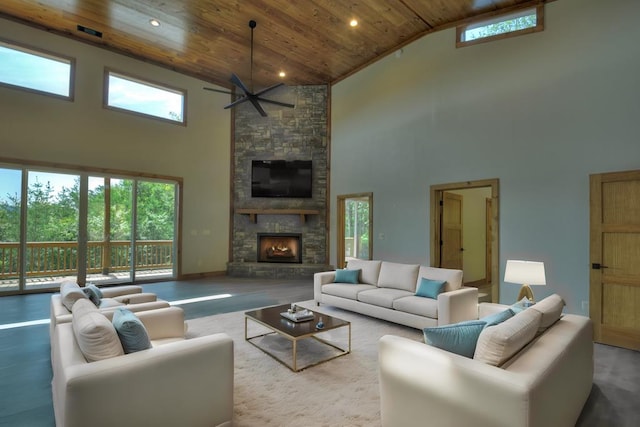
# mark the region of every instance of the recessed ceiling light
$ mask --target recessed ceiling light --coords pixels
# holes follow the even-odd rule
[[[150,24],[151,25],[155,27],[159,27],[160,26],[160,22],[156,19],[151,18],[149,22]]]
[[[279,73],[279,77],[284,78],[286,75],[287,74],[283,71],[280,71]]]
[[[358,25],[358,21],[356,19],[352,19],[350,22],[350,26],[353,27],[359,26]]]

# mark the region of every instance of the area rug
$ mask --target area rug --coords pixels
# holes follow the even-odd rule
[[[234,427],[283,426],[333,427],[340,426],[371,426],[380,425],[379,397],[377,363],[377,343],[379,338],[387,334],[403,336],[411,339],[422,340],[421,330],[409,328],[328,306],[316,307],[312,300],[297,304],[306,308],[334,316],[351,322],[351,353],[295,373],[244,339],[244,311],[188,320],[188,337],[195,337],[224,332],[234,340]],[[327,356],[327,348],[319,345],[315,340],[305,340],[298,344],[298,363],[304,365],[314,362],[314,358]],[[291,357],[291,345],[289,341],[269,336],[258,343],[284,358]],[[344,347],[348,338],[347,327],[327,332],[322,338]],[[249,336],[258,335],[261,331],[261,327],[249,321]]]

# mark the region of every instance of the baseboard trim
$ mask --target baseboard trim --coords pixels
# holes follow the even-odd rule
[[[179,280],[189,280],[202,278],[215,277],[223,276],[227,275],[227,271],[225,270],[223,271],[216,271],[196,273],[182,274],[179,278]]]

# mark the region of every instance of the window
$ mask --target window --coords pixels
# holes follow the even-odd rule
[[[74,60],[67,58],[0,41],[0,85],[21,88],[40,93],[62,97],[68,99],[73,99],[72,83]]]
[[[544,30],[543,9],[543,4],[539,6],[523,9],[517,11],[491,18],[478,21],[457,27],[457,39],[456,46],[459,47],[505,38]]]
[[[108,70],[105,70],[105,107],[119,110],[124,110],[173,122],[185,123],[185,103],[186,91],[170,88],[138,79]]]

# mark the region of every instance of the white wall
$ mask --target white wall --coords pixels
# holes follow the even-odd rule
[[[332,87],[332,146],[331,181],[332,207],[338,194],[374,192],[374,236],[384,233],[384,240],[377,238],[374,243],[374,259],[429,263],[429,187],[434,184],[493,178],[500,179],[500,301],[513,302],[520,287],[501,282],[506,258],[545,261],[548,286],[533,289],[539,298],[557,292],[566,299],[568,312],[587,314],[580,305],[589,298],[589,174],[620,170],[640,169],[640,28],[636,23],[640,13],[640,1],[559,0],[545,5],[545,32],[456,49],[454,28],[431,34],[407,46],[399,59],[393,54]],[[335,262],[335,208],[331,211],[332,262]]]
[[[0,18],[0,37],[6,40],[18,42],[76,58],[75,102],[69,102],[0,86],[0,157],[7,157],[122,170],[180,177],[184,178],[183,235],[183,274],[225,270],[228,256],[230,163],[230,113],[222,108],[228,101],[228,96],[201,90],[205,82],[139,61]],[[187,127],[179,126],[102,108],[103,67],[110,67],[126,73],[187,90]]]

